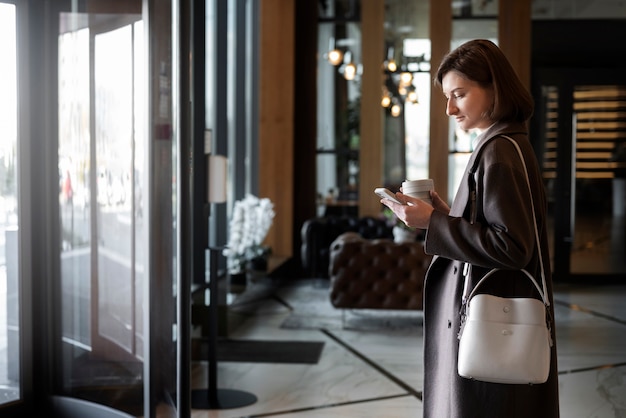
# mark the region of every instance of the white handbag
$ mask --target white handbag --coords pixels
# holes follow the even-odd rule
[[[465,280],[461,314],[461,325],[459,333],[458,374],[463,377],[486,382],[513,384],[538,384],[546,382],[549,376],[552,341],[549,302],[536,217],[533,209],[534,227],[542,277],[542,288],[527,270],[521,270],[532,282],[541,296],[541,300],[533,298],[505,298],[488,294],[476,294],[480,286],[496,272],[505,270],[495,269],[488,272],[476,285],[468,295],[468,281],[472,265],[467,264],[464,272]],[[524,159],[518,144],[509,137],[505,137],[515,145],[524,166],[532,204],[532,193]]]

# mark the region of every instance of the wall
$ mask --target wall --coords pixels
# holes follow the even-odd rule
[[[270,198],[275,206],[276,217],[266,239],[266,244],[272,248],[274,255],[288,257],[292,255],[293,232],[294,146],[294,102],[295,0],[263,0],[260,4],[260,61],[259,136],[259,196]]]

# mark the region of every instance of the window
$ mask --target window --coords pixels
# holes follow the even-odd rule
[[[17,96],[16,9],[15,5],[0,3],[0,67],[0,306],[5,309],[0,309],[0,403],[7,403],[20,399],[20,328],[19,310],[20,298],[19,287],[18,220],[17,145],[18,132],[17,123]]]

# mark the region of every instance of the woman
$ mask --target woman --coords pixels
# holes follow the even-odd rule
[[[528,139],[527,124],[533,112],[533,100],[498,47],[488,40],[471,40],[444,57],[436,75],[435,84],[441,88],[447,100],[446,113],[455,119],[460,129],[480,132],[474,143],[474,150],[451,207],[435,192],[431,192],[433,206],[399,192],[395,194],[399,200],[410,205],[397,204],[388,199],[380,200],[409,226],[426,230],[425,251],[434,256],[426,277],[424,293],[424,418],[484,417],[489,418],[541,417],[546,418],[559,417],[558,383],[555,343],[552,348],[550,373],[546,383],[533,385],[498,384],[481,382],[460,377],[457,372],[459,313],[465,278],[463,274],[465,263],[471,264],[470,286],[474,286],[483,275],[492,268],[515,270],[525,269],[540,280],[541,269],[534,231],[533,210],[536,215],[550,303],[553,301],[546,224],[546,200],[540,169]],[[529,280],[514,274],[493,276],[482,290],[504,296],[539,296]],[[511,137],[520,146],[526,163],[534,202],[532,206],[522,163],[513,144],[501,135]],[[475,199],[470,199],[470,185],[475,191]]]

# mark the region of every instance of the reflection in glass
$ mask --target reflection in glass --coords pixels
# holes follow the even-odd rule
[[[317,72],[318,93],[317,98],[317,149],[318,153],[317,178],[318,212],[323,213],[327,202],[336,205],[342,202],[350,205],[357,200],[359,172],[358,151],[360,144],[360,100],[361,96],[360,81],[362,71],[361,44],[361,27],[359,13],[360,2],[337,1],[328,3],[321,8],[320,15],[321,20],[318,26],[318,49],[321,57],[318,61]],[[337,51],[343,59],[335,61],[330,59],[332,51]]]
[[[17,173],[17,84],[16,71],[17,67],[16,44],[16,11],[14,5],[0,3],[0,179],[0,404],[20,399],[20,371],[19,367],[20,355],[19,323],[18,260],[18,215],[17,198],[18,194]]]
[[[59,194],[61,237],[61,261],[63,361],[63,388],[70,394],[139,415],[143,406],[143,334],[142,317],[143,274],[148,244],[136,237],[143,237],[143,222],[146,138],[145,131],[145,69],[143,47],[143,25],[139,16],[64,14],[62,28],[68,29],[59,35]]]
[[[134,338],[135,322],[133,313],[135,289],[135,273],[132,258],[135,249],[133,224],[136,220],[131,211],[133,184],[134,121],[133,102],[133,27],[129,25],[95,36],[95,163],[97,178],[96,234],[98,238],[97,255],[97,299],[98,303],[96,323],[98,327],[93,338],[103,338],[132,355],[134,351]]]
[[[626,87],[618,85],[579,85],[570,90],[563,87],[544,85],[541,89],[541,98],[538,117],[541,122],[542,149],[541,164],[549,202],[551,253],[556,253],[555,243],[567,242],[568,246],[564,255],[557,254],[566,264],[567,274],[578,275],[624,275],[626,271],[625,247],[626,225],[625,221],[626,195]],[[560,136],[559,120],[572,120],[573,139]],[[572,187],[565,203],[558,201],[561,191],[556,184],[568,184],[571,176]],[[559,108],[559,101],[564,96],[572,97],[573,109]],[[571,168],[559,165],[568,163],[562,158],[571,151]],[[557,210],[568,213],[556,213]],[[560,258],[554,262],[560,264]]]
[[[626,274],[625,245],[626,228],[625,224],[626,184],[626,86],[576,86],[574,91],[575,149],[575,183],[573,209],[574,226],[571,265],[571,273]]]
[[[385,9],[385,50],[382,56],[384,73],[384,81],[381,94],[390,98],[389,105],[383,104],[384,152],[383,183],[390,188],[396,190],[405,179],[427,178],[429,169],[430,129],[430,111],[429,107],[431,90],[430,68],[431,50],[429,35],[429,2],[421,0],[411,2],[387,1]]]

